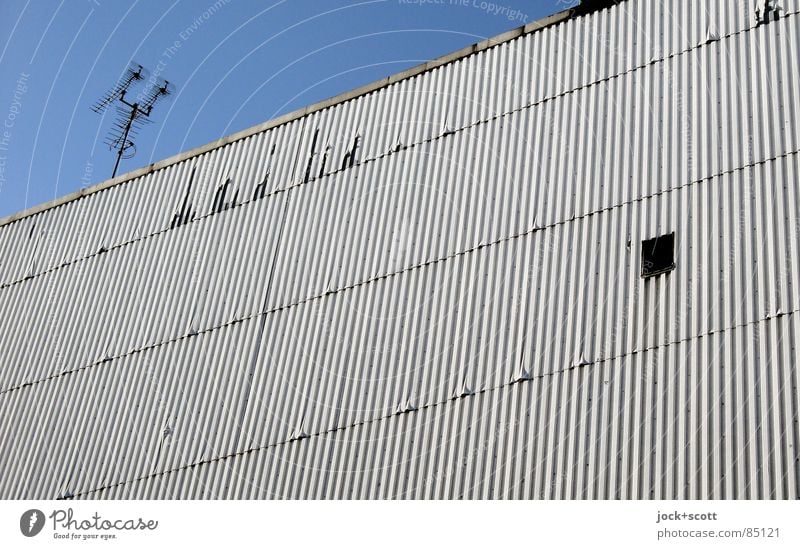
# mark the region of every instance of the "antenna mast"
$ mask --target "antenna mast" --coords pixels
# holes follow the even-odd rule
[[[121,160],[133,157],[136,151],[136,147],[133,139],[144,124],[151,123],[150,116],[156,103],[161,99],[171,94],[173,90],[172,86],[167,80],[159,78],[155,81],[149,81],[144,91],[139,94],[133,102],[129,101],[126,96],[134,84],[147,78],[147,70],[141,65],[133,64],[127,70],[116,86],[91,107],[93,111],[100,114],[104,113],[110,105],[116,104],[116,117],[113,127],[109,132],[105,142],[111,150],[117,150],[115,166],[111,178],[116,176]]]

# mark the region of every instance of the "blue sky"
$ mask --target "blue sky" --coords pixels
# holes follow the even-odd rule
[[[153,112],[154,125],[145,127],[137,139],[137,155],[121,164],[121,174],[404,69],[569,7],[570,0],[144,0],[126,2],[107,0],[1,0],[0,9],[0,218],[109,178],[115,158],[103,142],[112,120],[93,113],[89,107],[114,84],[131,60],[156,70],[176,85],[176,93]]]

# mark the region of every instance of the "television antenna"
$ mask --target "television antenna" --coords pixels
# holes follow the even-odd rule
[[[136,146],[134,140],[142,126],[152,123],[150,116],[157,102],[161,99],[173,93],[173,87],[167,80],[160,78],[148,81],[144,88],[133,101],[128,101],[128,94],[132,86],[140,82],[148,79],[148,72],[142,65],[132,64],[114,87],[92,106],[92,110],[99,114],[104,113],[110,106],[115,105],[116,117],[105,141],[111,151],[117,151],[115,164],[111,178],[115,177],[121,160],[133,157],[136,152]]]

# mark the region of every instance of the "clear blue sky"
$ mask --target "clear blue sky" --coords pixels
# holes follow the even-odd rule
[[[138,154],[121,165],[120,174],[202,144],[325,98],[372,81],[569,7],[572,0],[318,0],[0,0],[0,218],[108,178],[115,159],[103,142],[112,120],[93,113],[89,107],[112,86],[132,59],[154,70],[160,63],[165,77],[176,84],[177,93],[154,112],[155,124],[145,128],[137,139]]]

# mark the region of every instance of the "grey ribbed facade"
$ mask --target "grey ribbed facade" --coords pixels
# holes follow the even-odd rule
[[[783,0],[777,20],[756,24],[755,1],[633,0],[583,15],[567,12],[352,93],[0,222],[0,498],[797,498],[800,491],[798,354],[800,295],[800,2]],[[672,231],[676,234],[675,270],[656,278],[640,277],[640,242]]]

